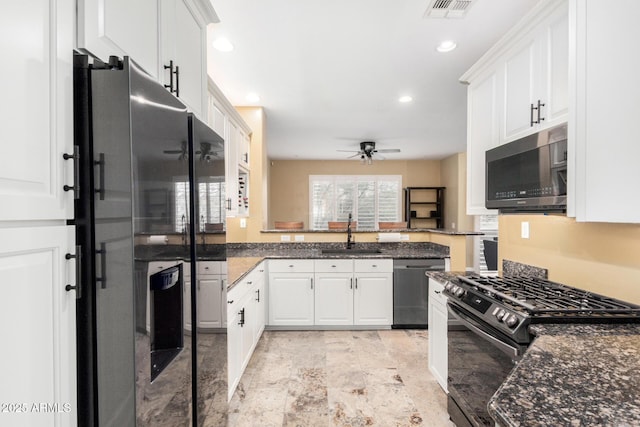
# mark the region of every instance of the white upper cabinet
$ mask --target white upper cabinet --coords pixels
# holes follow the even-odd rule
[[[467,147],[467,214],[476,215],[496,213],[485,208],[485,151],[497,146],[562,123],[568,121],[569,53],[568,10],[566,0],[542,0],[471,68],[459,80],[468,84]]]
[[[159,2],[155,0],[78,0],[78,24],[77,47],[88,52],[106,62],[111,55],[120,56],[129,56],[147,72],[154,77],[158,77],[158,15]]]
[[[0,132],[0,220],[21,220],[66,219],[73,217],[73,191],[63,191],[64,185],[73,186],[73,160],[63,161],[63,153],[73,153],[72,71],[74,1],[65,0],[52,2],[40,0],[27,2],[5,2],[0,8],[0,27],[8,30],[13,39],[3,42],[3,54],[5,58],[0,75],[6,84],[3,93],[3,101],[0,105],[1,125]]]
[[[207,86],[206,63],[206,25],[211,22],[217,21],[209,2],[205,0],[161,0],[161,33],[160,43],[161,47],[160,80],[166,85],[170,85],[169,89],[186,104],[190,111],[203,119],[207,107],[206,90]]]
[[[211,79],[208,79],[208,123],[225,141],[225,160],[227,217],[248,216],[248,205],[249,184],[248,179],[250,152],[250,138],[251,130],[239,114]]]
[[[638,119],[640,115],[640,85],[632,79],[640,70],[640,53],[624,41],[638,40],[638,24],[637,19],[640,14],[640,3],[636,0],[618,0],[613,8],[606,2],[591,2],[572,0],[570,4],[571,23],[570,34],[575,43],[571,51],[571,95],[568,158],[569,187],[568,214],[575,215],[577,221],[629,223],[640,223],[640,200],[638,186],[640,180],[638,132]]]
[[[499,70],[493,70],[469,86],[468,91],[467,166],[467,215],[480,215],[494,212],[485,208],[485,151],[499,145],[499,125],[498,118],[502,111],[500,99],[503,76]]]
[[[558,2],[555,9],[538,22],[504,57],[504,95],[503,142],[508,142],[567,120],[568,108],[568,18],[566,2]]]

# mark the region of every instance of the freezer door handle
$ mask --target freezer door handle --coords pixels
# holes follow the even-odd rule
[[[95,161],[95,165],[99,167],[99,185],[95,192],[95,193],[99,194],[99,200],[105,200],[105,153],[99,153],[99,160]]]

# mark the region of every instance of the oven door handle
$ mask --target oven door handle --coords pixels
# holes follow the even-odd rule
[[[495,337],[481,328],[477,322],[468,316],[452,307],[449,303],[447,305],[448,312],[461,322],[471,331],[477,335],[493,344],[496,347],[514,359],[520,358],[524,352],[523,348],[511,345]]]

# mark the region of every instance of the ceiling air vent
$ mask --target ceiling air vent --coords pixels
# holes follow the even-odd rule
[[[464,17],[471,6],[474,0],[432,0],[424,15],[424,18],[460,18]]]

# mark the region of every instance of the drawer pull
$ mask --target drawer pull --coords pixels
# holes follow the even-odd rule
[[[229,304],[233,304],[234,302],[234,300],[228,300],[227,303]]]

